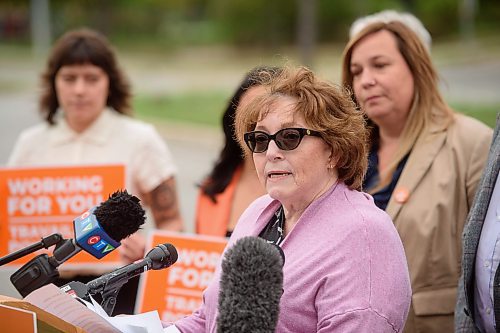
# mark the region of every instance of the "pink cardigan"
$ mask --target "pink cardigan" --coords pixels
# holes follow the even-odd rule
[[[299,333],[316,332],[401,332],[409,310],[411,295],[408,269],[402,244],[394,226],[387,214],[376,207],[370,195],[349,189],[341,182],[312,203],[305,211],[281,245],[285,254],[284,277],[284,291],[280,303],[280,313],[276,332],[295,332]],[[219,266],[212,282],[204,294],[204,302],[201,308],[191,315],[174,323],[181,332],[216,332],[216,326],[220,271]],[[266,195],[256,200],[242,215],[228,244],[228,248],[239,238],[250,235],[257,236],[281,203]]]

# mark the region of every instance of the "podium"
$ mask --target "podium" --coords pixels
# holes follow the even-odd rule
[[[30,332],[45,333],[88,333],[85,330],[77,326],[71,324],[55,316],[48,312],[33,305],[28,302],[7,296],[0,295],[0,327],[7,332],[32,333]]]

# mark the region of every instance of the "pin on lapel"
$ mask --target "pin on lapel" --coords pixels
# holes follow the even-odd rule
[[[406,203],[408,201],[410,194],[409,190],[407,188],[403,187],[398,187],[400,188],[395,189],[394,194],[394,198],[397,203],[402,204]]]

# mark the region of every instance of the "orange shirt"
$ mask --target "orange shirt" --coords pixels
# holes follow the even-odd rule
[[[198,194],[195,219],[195,232],[199,234],[225,237],[227,232],[234,194],[236,186],[239,181],[241,174],[241,167],[238,167],[235,172],[230,182],[224,191],[216,196],[217,203],[213,202],[210,197],[205,194],[200,190]]]

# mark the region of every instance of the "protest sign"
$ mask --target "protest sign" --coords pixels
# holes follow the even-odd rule
[[[41,238],[59,232],[65,239],[74,238],[73,220],[88,209],[106,200],[110,194],[119,189],[125,189],[125,170],[123,165],[108,165],[102,166],[41,167],[37,168],[0,168],[0,257],[34,244],[40,242]],[[119,263],[118,252],[113,252],[99,261],[83,251],[65,263],[65,267],[72,268],[106,263],[115,266]],[[48,251],[40,250],[34,254],[23,257],[6,265],[13,266],[18,266],[27,262],[36,255]]]
[[[136,313],[140,313],[157,310],[162,321],[173,321],[190,314],[200,306],[202,301],[202,292],[209,285],[227,242],[227,238],[184,234],[161,231],[156,231],[150,235],[149,247],[151,248],[159,244],[168,243],[174,245],[178,252],[178,261],[167,269],[153,271],[149,271],[141,276],[141,282],[136,305]]]

